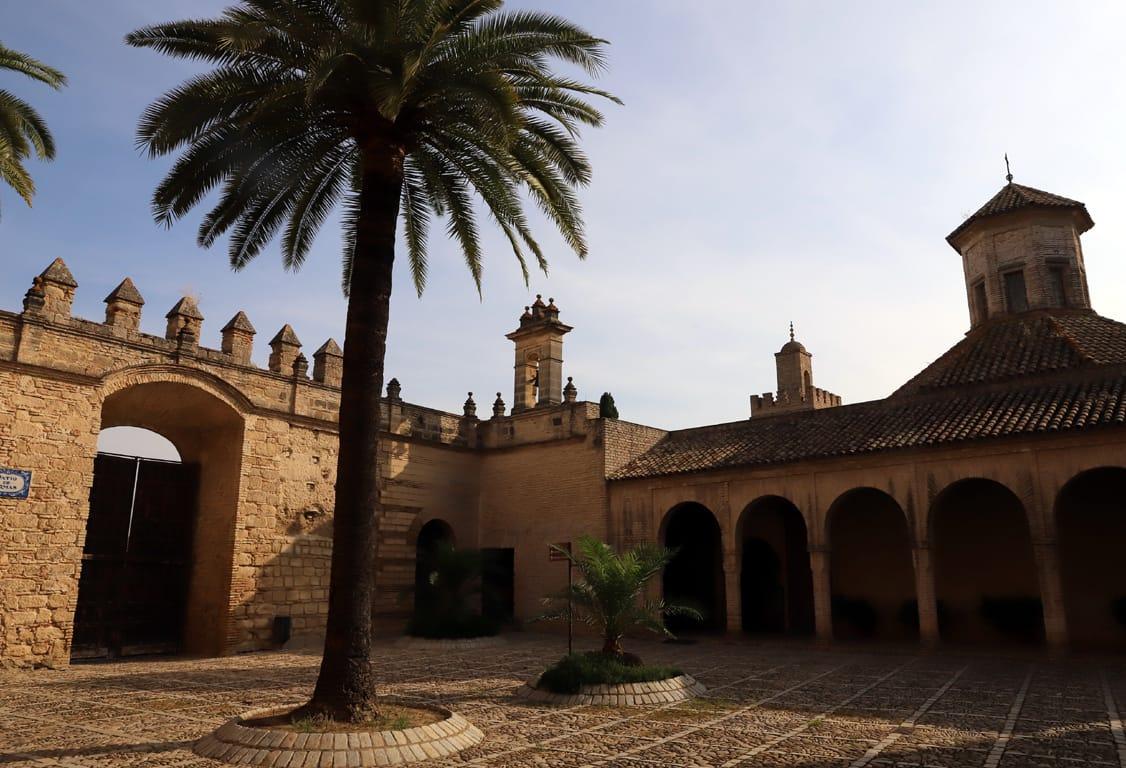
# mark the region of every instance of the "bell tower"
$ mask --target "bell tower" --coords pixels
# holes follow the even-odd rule
[[[991,319],[1036,310],[1064,308],[1086,310],[1091,308],[1080,236],[1095,225],[1084,204],[1064,197],[1014,183],[1009,172],[1006,186],[948,236],[947,241],[962,257],[972,329]]]
[[[793,323],[790,322],[789,339],[776,354],[777,392],[750,396],[752,417],[819,409],[841,405],[842,401],[840,396],[814,386],[812,376],[812,356],[801,342],[795,339]]]
[[[539,406],[557,405],[563,402],[562,349],[562,338],[573,329],[559,321],[559,310],[552,299],[545,305],[538,294],[536,300],[521,316],[518,329],[505,336],[515,343],[514,388],[513,414]]]

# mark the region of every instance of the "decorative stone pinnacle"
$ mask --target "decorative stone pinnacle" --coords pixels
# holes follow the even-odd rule
[[[792,321],[790,321],[789,326],[789,333],[790,341],[794,341],[795,337],[794,326]]]
[[[304,354],[298,353],[293,363],[293,371],[295,378],[307,379],[308,367],[308,361]]]
[[[387,384],[387,397],[390,402],[401,402],[401,385],[397,378],[391,378]]]
[[[505,404],[499,391],[493,405],[493,417],[496,418],[503,417],[505,413]]]
[[[256,332],[245,312],[239,310],[220,331],[224,333],[231,331],[238,331],[250,334],[255,334]]]
[[[36,313],[41,311],[45,304],[45,293],[42,286],[42,278],[38,276],[33,279],[32,285],[25,294],[23,302],[24,312]]]
[[[302,346],[293,329],[289,324],[285,324],[278,332],[269,343],[272,346],[279,344],[284,344],[296,346]]]
[[[145,302],[130,277],[126,277],[104,300],[105,303],[120,302],[128,303],[138,306],[143,306]]]
[[[74,288],[79,286],[64,261],[60,258],[55,258],[51,263],[39,276],[44,282],[54,283]]]
[[[567,383],[563,390],[564,397],[564,401],[568,403],[574,403],[577,398],[577,389],[573,383],[573,377],[568,376],[567,379]]]
[[[199,309],[195,300],[191,297],[185,296],[180,299],[166,315],[166,320],[179,316],[202,321],[204,319]]]
[[[321,356],[342,357],[343,355],[342,350],[333,338],[329,338],[314,354],[314,357]]]
[[[473,398],[473,393],[468,391],[468,397],[464,404],[463,409],[464,416],[468,418],[476,418],[476,404]]]

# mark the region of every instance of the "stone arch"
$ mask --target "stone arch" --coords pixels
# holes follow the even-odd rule
[[[181,365],[151,364],[128,367],[111,372],[102,377],[99,391],[103,400],[119,391],[140,385],[161,383],[186,385],[204,391],[227,405],[233,410],[244,416],[254,409],[253,403],[237,388],[220,378],[206,371]]]
[[[1054,507],[1064,605],[1070,642],[1077,647],[1098,648],[1122,648],[1126,640],[1126,571],[1120,559],[1126,550],[1126,468],[1109,466],[1089,469],[1074,476],[1059,490]]]
[[[909,519],[897,501],[885,491],[867,486],[846,490],[830,505],[826,518],[826,536],[831,549],[830,573],[834,635],[839,639],[875,639],[893,641],[915,641],[918,637],[918,613]]]
[[[457,546],[453,527],[447,522],[439,518],[432,518],[419,526],[415,539],[414,609],[416,613],[429,607],[430,587],[429,579],[435,568],[435,558],[442,546]]]
[[[723,562],[722,531],[718,520],[709,508],[697,502],[683,502],[671,508],[666,514],[660,526],[660,540],[663,546],[678,549],[678,553],[664,570],[662,581],[662,594],[666,601],[688,603],[699,609],[704,615],[703,622],[679,617],[668,620],[670,628],[677,632],[694,631],[722,632],[726,626],[726,607]]]
[[[179,538],[184,544],[177,552],[177,562],[182,562],[183,575],[168,578],[168,621],[182,621],[179,649],[195,655],[220,655],[226,651],[230,617],[235,541],[242,482],[242,454],[248,401],[237,390],[208,373],[179,366],[154,365],[120,370],[102,379],[100,428],[128,426],[151,430],[170,440],[182,457],[185,475],[175,479],[153,472],[153,498],[161,496],[161,483],[177,482],[177,492],[169,492],[144,513],[148,540],[135,529],[132,506],[127,513],[130,523],[120,550],[121,571],[133,575],[118,579],[117,593],[147,580],[140,566],[155,568],[156,554],[146,560],[143,551],[161,539]],[[100,503],[92,505],[87,524],[88,538],[96,544],[109,516],[99,511]],[[78,600],[82,603],[84,586],[93,583],[84,565]],[[142,465],[138,465],[134,494],[140,494]],[[95,495],[100,487],[98,461],[94,476]],[[111,489],[100,495],[103,500],[121,492]],[[173,536],[166,527],[179,526]]]
[[[814,628],[813,594],[806,523],[799,509],[790,500],[778,495],[766,495],[751,501],[743,510],[736,525],[736,545],[738,549],[740,568],[740,597],[742,630],[749,632],[781,632],[791,634],[811,634]]]
[[[936,495],[928,515],[929,535],[934,555],[935,584],[940,632],[944,641],[981,644],[1042,642],[1044,635],[1043,610],[1032,544],[1030,523],[1023,502],[1009,487],[995,480],[972,476],[953,482]]]

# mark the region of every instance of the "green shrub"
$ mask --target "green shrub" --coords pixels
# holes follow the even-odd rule
[[[562,694],[578,693],[582,685],[620,684],[646,682],[671,678],[681,674],[680,670],[672,667],[648,666],[596,652],[569,654],[550,667],[541,675],[538,685],[540,689]]]
[[[599,403],[600,417],[618,419],[619,415],[614,399],[611,393],[607,392],[601,396]]]
[[[987,622],[1001,633],[1013,638],[1034,642],[1043,637],[1043,615],[1041,599],[1034,597],[984,597],[981,602],[980,614]]]
[[[918,605],[917,600],[911,599],[903,603],[898,612],[897,617],[901,624],[910,629],[917,631],[919,627]],[[949,612],[944,602],[936,599],[936,611],[940,632],[948,628],[949,622]]]
[[[473,550],[458,550],[448,544],[443,544],[430,555],[431,570],[425,583],[420,586],[415,596],[415,610],[407,625],[407,633],[412,636],[430,639],[461,639],[496,635],[500,627],[495,621],[479,614],[479,602],[482,559],[480,552]]]
[[[1115,598],[1112,604],[1112,608],[1113,614],[1118,622],[1123,626],[1126,627],[1126,596]]]
[[[836,595],[831,598],[831,610],[834,624],[850,628],[859,636],[865,638],[872,637],[875,633],[879,620],[878,614],[870,602],[861,598],[853,598]]]

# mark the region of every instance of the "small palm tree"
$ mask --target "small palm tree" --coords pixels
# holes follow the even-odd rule
[[[32,106],[8,91],[0,88],[0,178],[31,207],[35,191],[35,185],[23,162],[33,154],[44,161],[54,159],[56,150],[53,138],[45,122]],[[60,71],[48,66],[21,52],[11,49],[0,43],[0,70],[17,72],[57,90],[66,84],[66,77]]]
[[[303,264],[316,233],[334,207],[341,206],[344,232],[343,285],[348,297],[340,407],[333,546],[325,650],[313,698],[302,713],[353,722],[370,718],[376,702],[371,623],[381,494],[379,432],[393,268],[400,219],[414,288],[421,293],[428,270],[428,234],[435,218],[443,218],[480,291],[482,257],[474,197],[507,238],[527,279],[527,252],[546,270],[545,254],[532,236],[524,211],[524,198],[534,201],[580,258],[587,252],[576,189],[589,183],[591,170],[577,143],[578,128],[603,122],[588,97],[613,97],[580,81],[552,71],[559,60],[593,76],[604,70],[604,41],[557,16],[527,11],[502,12],[503,0],[242,0],[216,18],[170,22],[128,34],[127,43],[214,66],[157,99],[140,118],[139,140],[152,156],[180,154],[152,197],[155,220],[168,226],[216,191],[218,200],[203,220],[197,239],[206,248],[228,232],[231,267],[242,269],[279,233],[284,265],[295,270]]]
[[[578,569],[581,580],[563,592],[544,599],[546,610],[539,620],[566,619],[573,614],[574,618],[598,629],[603,641],[601,653],[620,658],[625,656],[621,641],[626,631],[634,627],[640,627],[666,637],[673,637],[664,622],[665,617],[679,615],[702,618],[700,612],[688,606],[671,604],[645,597],[647,581],[662,571],[677,551],[646,543],[619,555],[608,545],[592,537],[586,536],[577,539],[578,554],[553,544],[553,549],[567,558]]]

